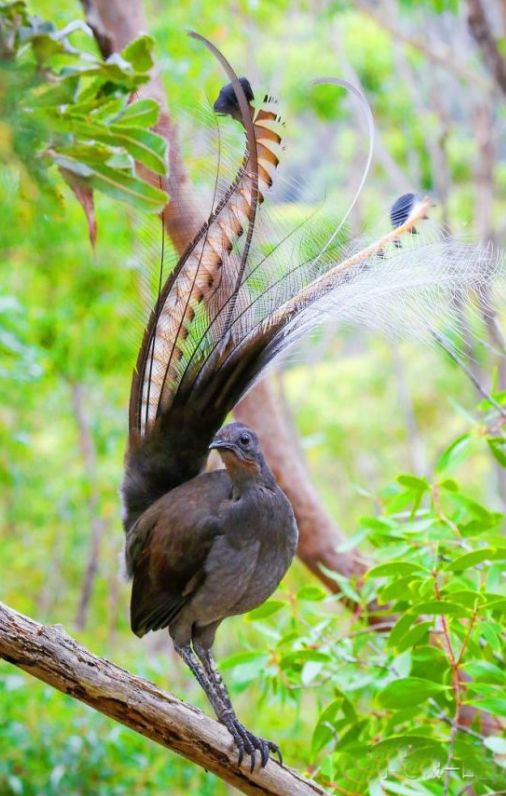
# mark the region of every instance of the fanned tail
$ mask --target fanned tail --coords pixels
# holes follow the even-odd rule
[[[257,212],[273,180],[280,156],[282,129],[270,98],[255,113],[237,76],[224,61],[238,104],[237,114],[246,130],[247,150],[238,176],[182,258],[164,287],[148,325],[133,382],[130,413],[131,435],[123,493],[127,512],[125,523],[127,529],[142,511],[165,492],[200,472],[206,462],[209,442],[234,406],[273,362],[328,318],[404,336],[411,334],[434,343],[443,318],[447,325],[459,326],[452,312],[451,295],[488,296],[493,282],[504,275],[505,261],[488,247],[481,248],[439,232],[428,240],[420,228],[433,202],[428,198],[419,201],[411,194],[401,197],[392,209],[392,229],[368,244],[344,243],[338,234],[342,224],[321,239],[305,221],[273,243],[260,240],[262,221]],[[365,174],[370,164],[370,147]]]

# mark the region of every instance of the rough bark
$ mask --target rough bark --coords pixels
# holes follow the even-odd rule
[[[365,559],[354,553],[339,554],[335,550],[345,538],[335,522],[326,511],[316,491],[310,482],[297,442],[269,382],[264,381],[253,389],[237,407],[236,417],[255,429],[269,464],[282,488],[290,499],[298,522],[300,537],[298,555],[305,565],[333,592],[340,592],[338,583],[325,575],[319,565],[347,576],[353,575],[360,577],[366,569]],[[156,129],[159,134],[165,135],[169,143],[169,175],[166,186],[171,200],[163,214],[166,227],[176,249],[181,253],[200,226],[202,218],[192,194],[192,189],[181,156],[176,125],[170,115],[165,94],[157,74],[142,89],[143,96],[152,96],[160,103],[161,113]],[[98,44],[106,39],[114,49],[120,50],[147,28],[140,0],[82,0],[88,21],[92,20],[93,30],[99,32]]]
[[[223,726],[151,683],[124,670],[105,659],[97,657],[70,637],[61,626],[44,626],[0,603],[0,657],[62,692],[67,694],[213,773],[245,794],[276,796],[324,796],[325,791],[315,783],[304,779],[295,772],[270,760],[265,768],[250,773],[248,759],[239,768],[229,735]]]

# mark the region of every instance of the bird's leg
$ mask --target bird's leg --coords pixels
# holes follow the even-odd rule
[[[196,656],[194,649],[191,645],[180,645],[174,644],[174,648],[190,669],[207,696],[219,721],[224,724],[232,736],[239,752],[239,766],[242,762],[245,752],[251,756],[252,763],[251,770],[253,771],[255,760],[255,748],[250,739],[250,733],[238,722],[223,681],[220,681],[224,689],[217,689],[215,679],[202,658]],[[223,692],[226,696],[227,702],[223,702]],[[195,645],[201,649],[200,645]]]
[[[197,657],[191,645],[178,645],[174,643],[174,648],[190,669],[201,687],[204,691],[217,715],[222,708],[222,703],[220,695],[216,691],[214,684]]]
[[[244,750],[251,756],[251,770],[253,771],[255,764],[255,753],[257,749],[260,753],[262,768],[267,764],[270,752],[274,752],[282,765],[282,756],[279,747],[273,742],[256,736],[245,728],[236,716],[227,687],[218,670],[209,649],[198,642],[194,640],[193,645],[194,650],[198,657],[208,678],[212,683],[222,704],[221,712],[215,711],[218,719],[227,727],[239,749],[239,763],[242,759]]]

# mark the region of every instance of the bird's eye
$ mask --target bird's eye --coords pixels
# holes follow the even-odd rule
[[[242,434],[239,439],[240,442],[243,447],[248,447],[250,443],[250,436],[247,434]]]

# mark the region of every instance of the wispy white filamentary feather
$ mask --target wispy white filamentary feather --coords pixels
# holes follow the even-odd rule
[[[195,413],[214,412],[218,424],[267,367],[330,317],[335,324],[354,324],[403,339],[409,336],[430,344],[441,344],[457,359],[461,353],[462,319],[459,309],[463,301],[492,309],[493,296],[505,280],[505,257],[491,248],[452,236],[424,222],[433,203],[427,198],[406,206],[391,230],[387,216],[383,233],[373,240],[345,241],[340,219],[330,222],[328,208],[318,204],[297,227],[287,225],[283,207],[259,207],[265,196],[268,206],[270,182],[282,179],[285,133],[269,98],[260,127],[253,114],[242,116],[249,143],[238,174],[227,188],[221,188],[220,203],[215,199],[213,213],[165,283],[147,329],[132,392],[131,427],[145,437],[160,419],[185,408]],[[367,102],[357,91],[367,115],[371,119]],[[367,172],[371,156],[365,158]]]

